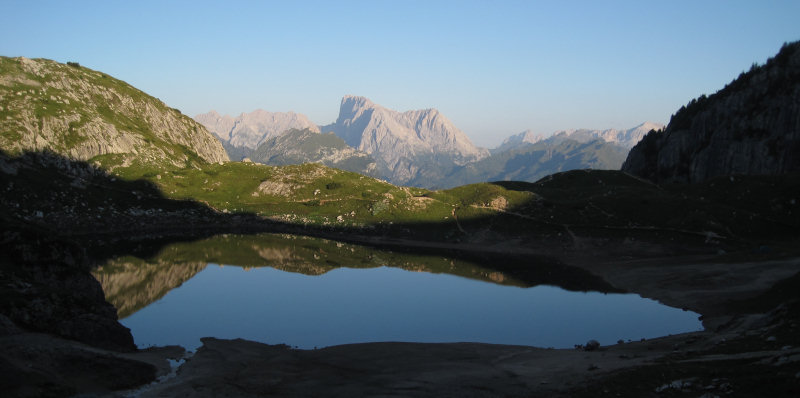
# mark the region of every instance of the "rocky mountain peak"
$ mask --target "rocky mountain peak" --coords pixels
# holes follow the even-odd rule
[[[493,149],[491,153],[498,153],[527,144],[534,144],[543,140],[546,138],[543,134],[534,132],[534,131],[529,129],[506,138],[501,145]]]
[[[637,126],[626,130],[610,129],[600,130],[582,129],[564,130],[555,132],[553,136],[577,141],[583,143],[599,139],[609,143],[614,144],[629,149],[641,140],[647,132],[653,129],[659,130],[665,126],[652,122],[645,122]]]
[[[348,109],[354,110],[373,108],[377,105],[367,98],[362,96],[349,95],[345,95],[341,101],[341,105],[340,109],[341,113],[348,114],[344,111]]]
[[[528,129],[519,134],[519,137],[522,142],[533,143],[539,142],[545,138],[543,134],[539,133],[536,133],[532,130]]]
[[[648,121],[630,129],[621,131],[610,130],[608,134],[603,137],[607,142],[616,143],[629,149],[636,145],[646,134],[652,130],[660,130],[666,127],[662,124]]]
[[[662,124],[651,122],[644,122],[638,126],[634,127],[634,130],[641,131],[645,131],[645,134],[651,130],[656,130],[663,129],[665,126]]]
[[[601,140],[607,143],[621,147],[627,150],[631,148],[637,143],[651,130],[658,130],[663,128],[663,125],[653,122],[645,122],[627,130],[608,129],[602,130],[580,129],[559,130],[555,132],[549,137],[535,133],[531,130],[527,130],[507,138],[501,145],[491,151],[497,153],[548,140],[555,144],[565,140],[571,140],[580,143],[587,143],[596,140]]]
[[[347,144],[367,153],[375,158],[382,175],[386,176],[391,182],[402,184],[431,179],[433,174],[441,173],[443,169],[448,169],[488,156],[488,151],[474,146],[466,135],[436,109],[429,109],[400,112],[386,108],[376,104],[364,97],[347,95],[342,99],[339,115],[335,123],[323,127],[322,132],[333,132],[344,140]]]
[[[212,110],[208,113],[196,115],[194,119],[205,126],[208,130],[215,134],[225,145],[242,148],[255,149],[262,143],[268,139],[282,134],[292,129],[307,129],[318,133],[320,128],[304,115],[293,112],[271,112],[261,109],[248,113],[242,113],[235,118],[228,115],[221,116],[218,112]]]

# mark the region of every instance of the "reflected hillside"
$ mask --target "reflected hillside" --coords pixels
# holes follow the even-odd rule
[[[95,258],[103,259],[131,253],[136,247],[123,248],[108,241],[128,242],[159,239],[188,240],[226,233],[278,232],[321,237],[348,242],[432,250],[446,246],[471,251],[520,252],[558,258],[565,253],[585,252],[588,257],[624,258],[744,250],[762,245],[764,240],[795,238],[800,212],[791,212],[798,191],[800,174],[777,176],[741,176],[720,178],[701,184],[659,186],[617,171],[573,171],[553,175],[534,183],[502,182],[476,184],[440,191],[398,187],[371,178],[318,165],[275,167],[242,163],[211,164],[198,168],[154,170],[133,167],[117,169],[112,173],[88,163],[66,159],[51,153],[27,153],[14,158],[0,151],[0,187],[5,186],[8,193],[0,198],[1,219],[19,229],[37,229],[47,234],[81,242]]]
[[[107,300],[114,305],[120,318],[127,317],[147,305],[161,298],[172,289],[181,285],[207,266],[206,262],[188,262],[182,263],[159,259],[142,260],[135,257],[127,256],[109,261],[106,265],[100,266],[91,273],[101,284]]]
[[[155,263],[173,250],[183,258],[172,263],[226,263],[244,266],[269,266],[315,275],[340,266],[394,266],[525,285],[550,284],[569,290],[616,291],[611,285],[591,273],[564,264],[569,263],[604,261],[698,253],[731,253],[769,245],[778,255],[797,238],[800,213],[793,210],[800,193],[800,175],[724,177],[697,184],[659,186],[620,172],[582,170],[557,174],[533,183],[502,182],[475,184],[442,191],[431,191],[398,187],[373,179],[317,165],[273,167],[240,163],[211,164],[204,167],[133,173],[134,169],[109,171],[48,152],[28,152],[14,157],[0,151],[0,187],[6,187],[0,201],[4,253],[10,264],[29,264],[57,241],[74,248],[77,261],[86,268],[129,255]],[[401,258],[379,250],[348,255],[335,243],[268,244],[262,240],[226,242],[210,237],[225,233],[260,233],[265,232],[287,233],[415,253]],[[137,269],[116,291],[152,280],[143,297],[124,304],[111,298],[116,306],[134,309],[155,299],[191,276],[161,278]],[[447,255],[479,266],[477,271],[434,259]],[[200,243],[180,243],[172,250],[168,244],[206,238]],[[32,244],[28,234],[49,243]]]
[[[613,291],[612,287],[585,272],[567,267],[544,264],[531,264],[530,260],[516,266],[537,269],[540,275],[513,272],[516,260],[506,257],[464,259],[439,255],[424,255],[390,251],[318,238],[284,234],[237,235],[228,234],[188,243],[176,243],[165,246],[154,256],[144,259],[131,256],[118,257],[94,269],[93,274],[103,287],[107,300],[116,307],[122,319],[162,297],[172,289],[181,285],[210,264],[232,265],[244,268],[270,267],[284,271],[309,275],[321,275],[339,267],[358,268],[393,267],[410,271],[446,274],[503,285],[527,287],[543,284],[557,285],[574,290],[590,290]],[[484,263],[504,261],[511,272],[500,272]]]

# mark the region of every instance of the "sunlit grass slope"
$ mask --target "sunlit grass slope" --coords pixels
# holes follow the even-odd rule
[[[442,238],[455,238],[459,235],[495,233],[512,237],[529,235],[568,240],[577,233],[608,237],[659,232],[694,236],[709,240],[786,234],[799,222],[792,201],[800,201],[797,176],[738,176],[715,179],[703,184],[659,186],[618,171],[577,170],[549,176],[535,183],[515,182],[478,183],[439,191],[395,186],[380,180],[315,164],[288,166],[268,166],[251,163],[225,163],[178,169],[149,170],[138,168],[120,168],[114,172],[127,179],[144,179],[152,181],[170,198],[195,200],[206,204],[223,213],[251,213],[267,218],[296,224],[364,228],[430,225],[448,233]]]
[[[467,218],[494,213],[492,206],[503,208],[521,204],[536,196],[529,192],[509,190],[494,184],[476,184],[444,191],[433,191],[417,188],[399,187],[377,179],[316,164],[284,166],[268,166],[252,163],[211,164],[200,167],[177,169],[137,168],[133,167],[115,169],[116,174],[128,180],[146,179],[154,183],[169,197],[177,199],[190,199],[202,202],[222,212],[246,212],[294,223],[353,226],[366,226],[377,223],[439,222],[453,219],[455,209],[459,212],[457,216]]]

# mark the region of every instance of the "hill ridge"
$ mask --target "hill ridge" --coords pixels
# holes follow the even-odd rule
[[[732,174],[778,174],[800,171],[800,42],[785,43],[777,55],[771,58],[762,66],[755,65],[714,94],[694,99],[675,113],[664,130],[650,132],[631,151],[622,167],[623,171],[657,182],[702,182],[714,177]]]
[[[167,164],[182,166],[196,162],[221,162],[229,159],[218,141],[201,125],[173,108],[122,81],[72,62],[65,64],[45,59],[37,59],[0,57],[0,147],[13,154],[28,150],[36,151],[47,150],[78,160],[92,160],[110,166],[124,164]]]

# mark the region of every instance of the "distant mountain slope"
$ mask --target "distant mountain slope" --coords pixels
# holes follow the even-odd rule
[[[528,144],[534,144],[549,138],[560,139],[569,139],[583,143],[599,139],[612,144],[628,149],[632,148],[636,144],[651,130],[657,130],[665,127],[660,124],[652,122],[645,122],[635,127],[625,130],[610,129],[602,130],[577,129],[569,130],[562,130],[554,132],[551,137],[546,137],[541,134],[537,134],[530,130],[514,135],[508,138],[498,147],[492,150],[492,153],[497,153],[519,147]]]
[[[491,154],[495,154],[528,145],[537,143],[547,138],[543,133],[536,133],[532,130],[529,129],[517,134],[510,136],[503,141],[502,144],[495,148],[490,149]]]
[[[375,160],[367,154],[356,150],[349,146],[339,137],[331,133],[323,134],[307,129],[300,130],[292,129],[283,134],[268,139],[251,153],[250,157],[253,161],[270,165],[287,165],[309,163],[319,163],[327,166],[375,177],[377,173],[377,168]]]
[[[152,164],[182,166],[195,162],[217,162],[229,160],[223,147],[203,126],[154,98],[121,81],[99,72],[71,63],[67,65],[44,59],[36,59],[0,57],[0,148],[13,154],[28,150],[33,151],[48,150],[76,160],[93,160],[107,166],[138,164]]]
[[[244,153],[248,153],[247,149],[254,150],[267,139],[278,136],[291,129],[307,129],[319,133],[319,128],[304,115],[292,112],[270,112],[259,109],[249,113],[243,113],[236,117],[227,115],[223,116],[213,110],[207,113],[196,115],[194,119],[205,126],[210,131],[216,135],[227,147],[238,148]]]
[[[629,148],[651,129],[664,126],[648,122],[627,130],[561,130],[546,138],[528,131],[510,137],[489,156],[489,151],[474,146],[464,134],[436,109],[399,112],[382,107],[363,97],[345,96],[341,101],[339,115],[336,122],[318,129],[287,127],[309,125],[310,121],[302,114],[259,111],[237,117],[223,116],[214,111],[194,117],[219,137],[231,160],[241,160],[245,157],[264,164],[281,165],[314,162],[385,179],[393,183],[430,188],[452,187],[461,184],[486,181],[515,179],[533,181],[548,174],[574,169],[619,169]],[[317,134],[320,130],[334,135]]]
[[[436,109],[431,109],[399,112],[382,107],[363,97],[346,96],[341,100],[340,113],[335,123],[322,127],[322,132],[332,132],[344,139],[347,144],[371,155],[376,159],[380,173],[392,183],[425,186],[438,181],[451,169],[489,156],[487,150],[474,146],[466,135]]]
[[[754,66],[715,94],[694,99],[675,113],[664,131],[650,133],[632,149],[622,168],[626,172],[658,182],[702,182],[716,176],[735,174],[778,174],[800,171],[800,41],[783,46],[778,54],[762,66]]]
[[[609,143],[600,139],[584,142],[558,137],[551,137],[533,144],[520,144],[511,149],[494,154],[489,157],[459,168],[445,179],[442,187],[447,188],[474,183],[492,181],[519,181],[534,182],[550,174],[577,169],[588,169],[603,170],[618,169],[627,155],[627,149],[621,146]]]
[[[663,128],[663,125],[650,122],[646,122],[627,130],[608,129],[604,130],[595,130],[581,129],[557,131],[548,137],[528,130],[508,138],[498,147],[493,149],[490,157],[454,169],[441,183],[441,187],[452,187],[466,184],[489,181],[506,181],[510,180],[534,182],[545,176],[560,172],[577,169],[618,170],[623,163],[631,146],[653,128]]]

